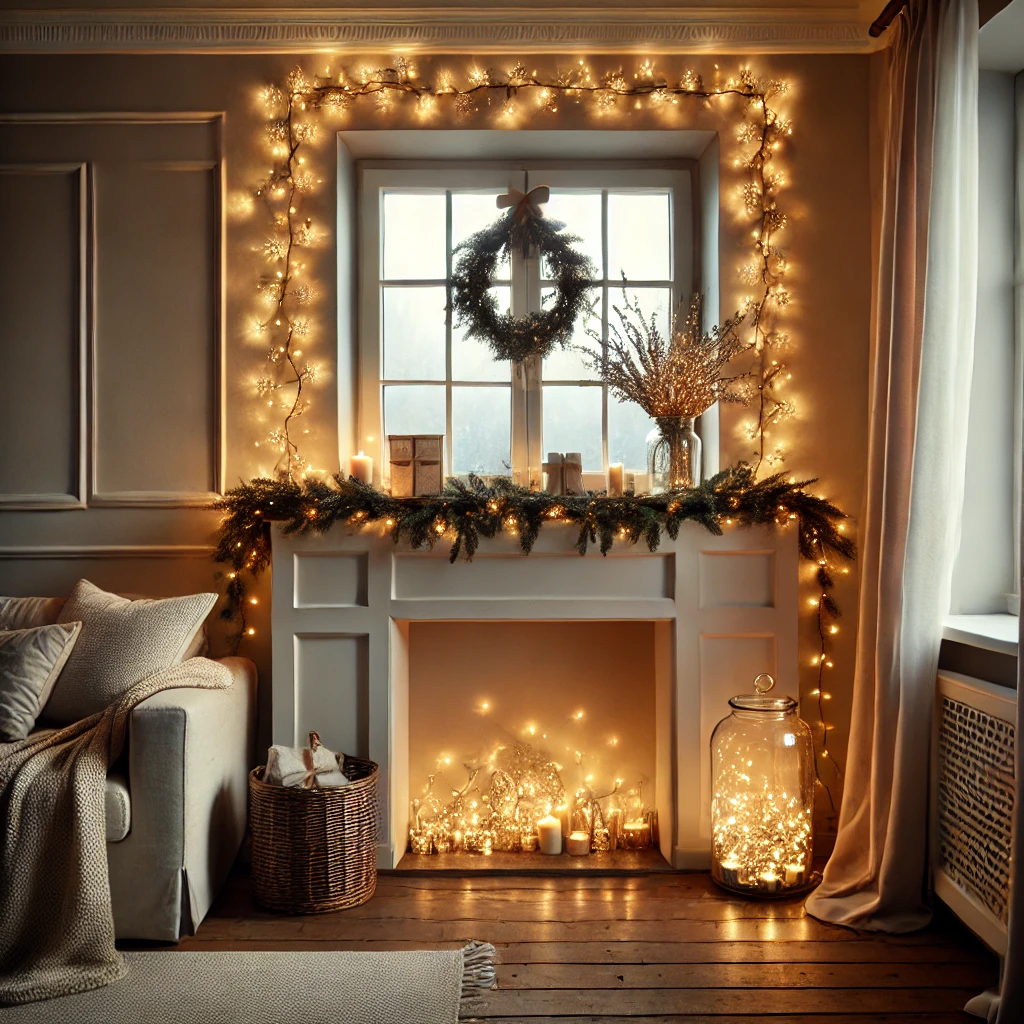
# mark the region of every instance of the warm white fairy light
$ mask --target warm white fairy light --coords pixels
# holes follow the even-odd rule
[[[806,882],[812,867],[813,835],[812,815],[799,793],[775,792],[771,782],[751,775],[748,770],[748,764],[738,753],[733,764],[715,776],[715,809],[713,827],[713,859],[725,882],[734,887],[769,893],[801,886]]]
[[[436,759],[436,769],[419,795],[410,803],[409,848],[415,854],[447,853],[461,851],[488,855],[495,852],[533,852],[537,847],[538,823],[552,815],[562,819],[564,834],[574,830],[585,833],[593,852],[647,848],[657,827],[657,813],[645,804],[642,780],[628,792],[619,792],[624,780],[618,777],[605,794],[593,793],[594,773],[585,767],[585,752],[576,749],[573,760],[581,784],[571,793],[563,782],[564,765],[526,741],[500,742],[471,764],[465,764],[466,777],[460,786],[447,784],[447,770],[453,767],[453,755],[443,750]],[[473,705],[477,714],[489,714],[493,709],[490,700],[482,700]],[[531,721],[522,730],[530,738],[536,736],[539,727]],[[583,708],[570,715],[573,721],[583,720]],[[608,745],[617,747],[619,739],[612,737]]]

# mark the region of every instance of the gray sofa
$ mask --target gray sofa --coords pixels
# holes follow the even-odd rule
[[[232,685],[226,690],[180,688],[163,691],[140,703],[131,713],[127,751],[108,778],[106,797],[107,850],[116,938],[175,942],[183,935],[191,934],[202,921],[236,857],[246,829],[248,798],[247,771],[252,764],[256,695],[256,667],[246,659],[235,657],[220,659],[232,672]]]

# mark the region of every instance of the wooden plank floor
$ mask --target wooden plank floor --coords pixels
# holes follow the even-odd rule
[[[291,917],[263,912],[254,905],[246,873],[236,872],[196,934],[175,948],[185,950],[300,950],[454,948],[476,937],[497,946],[499,989],[488,997],[481,1019],[504,1022],[600,1024],[640,1017],[649,1022],[822,1022],[966,1024],[961,1009],[967,998],[997,981],[996,961],[952,918],[944,914],[925,932],[899,937],[859,933],[819,922],[804,913],[801,899],[756,903],[718,891],[705,873],[681,873],[622,876],[479,876],[382,873],[375,897],[365,905],[335,914]]]

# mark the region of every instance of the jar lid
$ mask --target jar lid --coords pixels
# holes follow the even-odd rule
[[[772,697],[767,696],[768,692],[775,686],[775,678],[768,673],[760,673],[753,681],[755,693],[735,696],[729,700],[730,706],[735,709],[749,711],[776,713],[794,711],[798,706],[797,701],[788,696]]]

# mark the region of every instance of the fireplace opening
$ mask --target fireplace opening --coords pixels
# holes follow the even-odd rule
[[[669,869],[663,853],[672,846],[670,716],[667,631],[654,621],[459,621],[408,623],[408,840],[400,869],[624,871]]]

